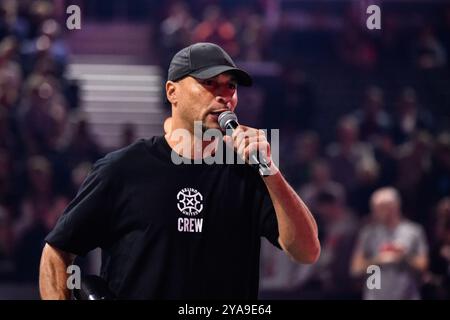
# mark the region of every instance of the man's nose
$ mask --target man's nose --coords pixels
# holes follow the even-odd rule
[[[216,101],[223,105],[228,109],[231,109],[231,97],[223,96],[218,95],[217,97],[216,95]]]

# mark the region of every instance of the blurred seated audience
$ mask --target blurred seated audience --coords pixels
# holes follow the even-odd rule
[[[351,274],[355,277],[362,279],[361,284],[364,300],[414,300],[421,299],[420,289],[422,276],[428,267],[428,245],[424,230],[422,226],[403,217],[402,212],[400,195],[397,190],[391,187],[385,187],[375,191],[371,198],[371,206],[372,220],[366,224],[360,232],[356,243],[351,265]],[[367,270],[370,265],[378,266],[382,272],[378,274],[381,278],[379,288],[371,288],[366,284]]]

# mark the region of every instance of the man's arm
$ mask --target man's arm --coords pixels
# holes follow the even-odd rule
[[[277,173],[263,178],[269,192],[277,217],[279,233],[279,242],[282,247],[292,258],[301,263],[315,263],[318,259],[320,255],[320,243],[318,237],[318,230],[316,222],[308,208],[276,168]]]
[[[43,251],[40,264],[40,274],[39,279],[40,295],[43,300],[65,300],[70,299],[70,292],[67,286],[67,281],[69,274],[67,274],[67,267],[72,264],[75,258],[75,255],[65,252],[53,247],[47,243],[44,248]]]
[[[320,253],[320,243],[318,237],[318,230],[316,222],[311,213],[305,204],[284,178],[271,160],[270,146],[265,135],[264,131],[240,125],[233,133],[231,138],[226,136],[224,139],[227,144],[233,144],[239,155],[249,163],[249,155],[260,150],[271,167],[273,174],[263,178],[265,184],[269,192],[274,207],[276,212],[279,232],[279,242],[284,251],[288,253],[292,258],[301,263],[313,263],[318,260]]]

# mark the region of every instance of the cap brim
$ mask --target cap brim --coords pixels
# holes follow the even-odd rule
[[[235,75],[238,84],[244,86],[251,86],[253,82],[251,76],[246,72],[238,68],[222,65],[218,65],[220,66],[216,66],[206,67],[201,69],[190,73],[189,75],[199,79],[208,79],[216,76],[225,72],[229,72]]]

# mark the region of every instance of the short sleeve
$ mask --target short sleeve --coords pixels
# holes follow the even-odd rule
[[[111,203],[115,198],[113,193],[114,191],[110,169],[110,165],[106,157],[96,162],[91,172],[83,183],[74,199],[69,204],[62,214],[53,230],[47,236],[45,241],[51,245],[64,251],[83,256],[91,250],[97,247],[101,247],[108,237],[108,228],[113,206]]]

